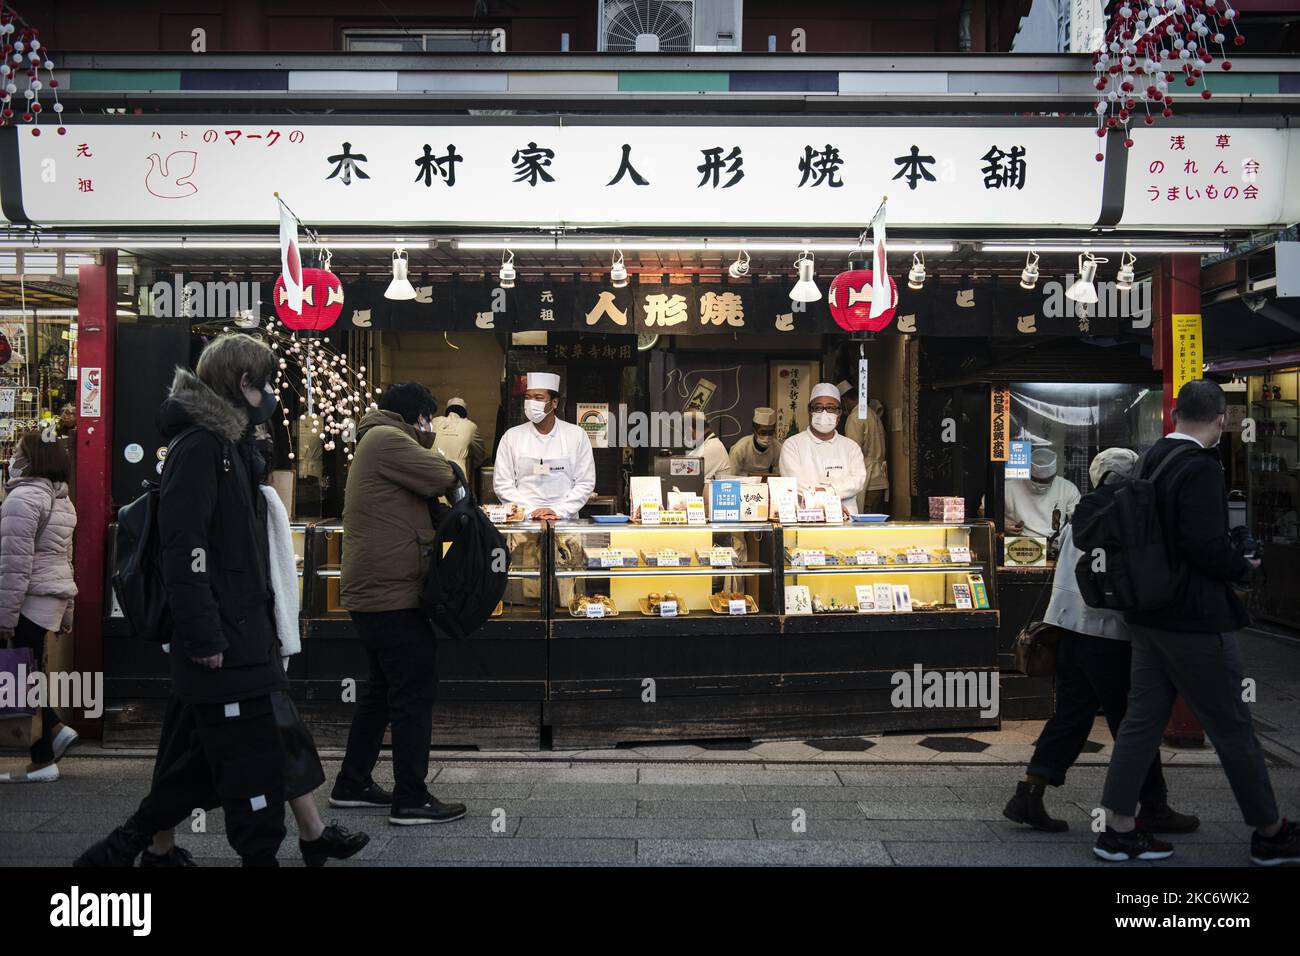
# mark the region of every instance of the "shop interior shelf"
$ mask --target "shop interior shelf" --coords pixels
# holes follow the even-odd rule
[[[711,531],[721,533],[756,532],[771,532],[775,526],[767,522],[726,522],[719,523],[672,525],[645,525],[637,523],[615,524],[562,523],[555,526],[555,533],[592,534],[605,534],[622,531],[647,532],[678,532]]]
[[[793,576],[809,574],[908,573],[981,573],[986,569],[981,565],[832,565],[805,567],[794,565],[786,565],[785,575]]]
[[[738,564],[733,567],[703,567],[697,566],[675,567],[635,567],[557,570],[553,575],[558,578],[597,578],[636,577],[704,576],[717,577],[770,575],[772,571],[771,567],[755,564]]]

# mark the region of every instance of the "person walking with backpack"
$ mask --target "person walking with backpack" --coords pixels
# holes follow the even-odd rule
[[[1226,399],[1218,383],[1204,379],[1186,382],[1180,389],[1173,415],[1176,431],[1156,442],[1144,457],[1139,474],[1154,474],[1155,505],[1170,561],[1182,577],[1173,599],[1161,607],[1124,613],[1133,641],[1131,685],[1128,707],[1116,740],[1101,800],[1109,819],[1094,848],[1095,856],[1110,861],[1165,859],[1174,849],[1137,824],[1135,813],[1139,791],[1157,751],[1176,698],[1181,695],[1211,739],[1246,823],[1255,828],[1250,845],[1250,860],[1259,865],[1300,864],[1300,826],[1281,817],[1247,702],[1242,701],[1243,665],[1236,632],[1249,624],[1248,614],[1231,586],[1246,582],[1260,561],[1247,558],[1230,544],[1223,470],[1216,449],[1225,425]]]
[[[78,515],[68,495],[69,459],[65,448],[57,441],[43,441],[40,431],[32,430],[23,435],[11,460],[7,494],[0,509],[0,643],[12,642],[15,647],[32,649],[38,667],[42,671],[46,631],[71,632],[73,599],[77,593],[72,567],[72,545]],[[57,762],[78,738],[76,731],[64,725],[52,706],[41,707],[41,735],[30,744],[30,762],[23,772],[0,774],[0,783],[29,783],[57,781],[59,774]]]
[[[1052,583],[1052,595],[1043,620],[1061,630],[1057,650],[1055,712],[1043,727],[1024,778],[1002,813],[1008,819],[1047,832],[1066,832],[1069,823],[1049,816],[1043,801],[1047,785],[1061,787],[1087,741],[1099,707],[1103,712],[1113,738],[1117,738],[1129,695],[1131,652],[1129,631],[1120,612],[1086,605],[1076,582],[1076,567],[1083,554],[1073,542],[1071,525],[1067,524],[1061,533],[1059,554]],[[1141,812],[1138,817],[1143,830],[1155,833],[1188,833],[1200,826],[1197,817],[1175,812],[1167,803],[1167,790],[1158,752],[1150,763],[1140,790]],[[1089,475],[1094,487],[1129,476],[1139,456],[1130,449],[1117,447],[1101,451],[1090,464]]]
[[[130,819],[77,858],[78,866],[130,866],[158,833],[189,817],[193,809],[221,803],[228,841],[246,866],[273,866],[285,833],[285,756],[271,695],[284,689],[270,580],[266,501],[259,490],[265,461],[252,442],[254,428],[274,415],[277,399],[269,382],[278,363],[274,351],[253,336],[236,333],[219,336],[206,345],[193,372],[179,367],[157,420],[169,442],[158,502],[159,569],[171,618],[170,659],[172,690],[167,706],[151,790]]]
[[[366,649],[369,666],[367,689],[358,701],[343,762],[329,801],[335,807],[389,807],[391,825],[443,824],[465,816],[465,805],[438,801],[426,788],[436,681],[436,632],[419,599],[428,565],[428,551],[435,538],[429,499],[452,495],[457,487],[450,463],[433,448],[432,420],[438,405],[425,385],[411,382],[390,385],[360,423],[344,499],[341,598]],[[391,794],[379,787],[372,778],[386,728],[391,722],[395,788]]]

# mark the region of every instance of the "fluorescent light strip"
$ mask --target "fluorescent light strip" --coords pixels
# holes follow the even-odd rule
[[[710,251],[733,253],[743,249],[750,252],[783,252],[796,253],[806,250],[825,253],[849,253],[864,249],[859,243],[816,240],[801,243],[788,241],[756,240],[615,240],[557,239],[481,240],[461,239],[455,241],[455,249],[466,251],[617,251]],[[890,244],[890,251],[905,252],[951,253],[955,244],[948,242],[896,242]]]
[[[29,316],[37,318],[50,317],[77,317],[80,313],[75,309],[56,309],[37,308],[28,310],[14,309],[0,309],[0,317],[25,317]],[[137,316],[137,312],[118,309],[115,314],[119,317],[132,317]]]
[[[1130,243],[1120,243],[1112,241],[1102,243],[1070,242],[1065,243],[1044,241],[1036,243],[1012,242],[981,242],[978,251],[1000,253],[1065,253],[1078,254],[1091,252],[1096,253],[1170,254],[1185,253],[1212,254],[1223,253],[1226,249],[1225,244],[1211,242],[1182,244],[1138,241]]]
[[[279,242],[274,240],[199,240],[171,239],[135,239],[128,237],[108,237],[97,240],[45,240],[36,245],[29,241],[0,240],[0,249],[38,253],[48,250],[97,250],[107,248],[198,250],[279,250]],[[304,249],[323,247],[333,250],[391,250],[396,248],[415,249],[429,249],[433,247],[430,240],[415,242],[403,240],[381,241],[358,241],[321,242],[321,244],[302,242],[299,246]]]

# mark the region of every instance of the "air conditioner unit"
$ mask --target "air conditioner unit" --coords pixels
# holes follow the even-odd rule
[[[598,25],[599,51],[613,53],[645,53],[740,52],[743,0],[602,0],[599,9],[600,19]]]

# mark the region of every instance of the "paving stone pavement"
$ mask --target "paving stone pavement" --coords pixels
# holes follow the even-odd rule
[[[1000,815],[1021,769],[1014,766],[857,765],[832,768],[813,763],[744,765],[662,762],[609,766],[574,760],[537,764],[447,760],[433,764],[429,787],[440,799],[465,801],[469,813],[463,821],[432,827],[391,827],[381,811],[329,809],[326,787],[316,793],[323,817],[372,834],[371,843],[355,860],[335,866],[548,865],[792,865],[1095,866],[1088,824],[1104,778],[1104,767],[1078,766],[1049,798],[1052,811],[1070,822],[1070,832],[1050,836],[1015,826]],[[130,813],[149,781],[151,759],[87,753],[66,756],[58,783],[0,788],[0,866],[63,866]],[[1241,821],[1226,781],[1217,767],[1170,767],[1167,772],[1173,805],[1203,817],[1200,832],[1172,840],[1179,849],[1169,865],[1245,866],[1249,830]],[[225,839],[221,812],[208,814],[206,833],[182,833],[179,840],[202,865],[230,865],[237,862]],[[1276,767],[1271,774],[1284,813],[1300,818],[1300,768]],[[293,820],[280,855],[284,865],[298,865]],[[391,765],[385,758],[375,772],[379,783],[391,786]],[[327,760],[325,769],[332,780],[339,761]]]

